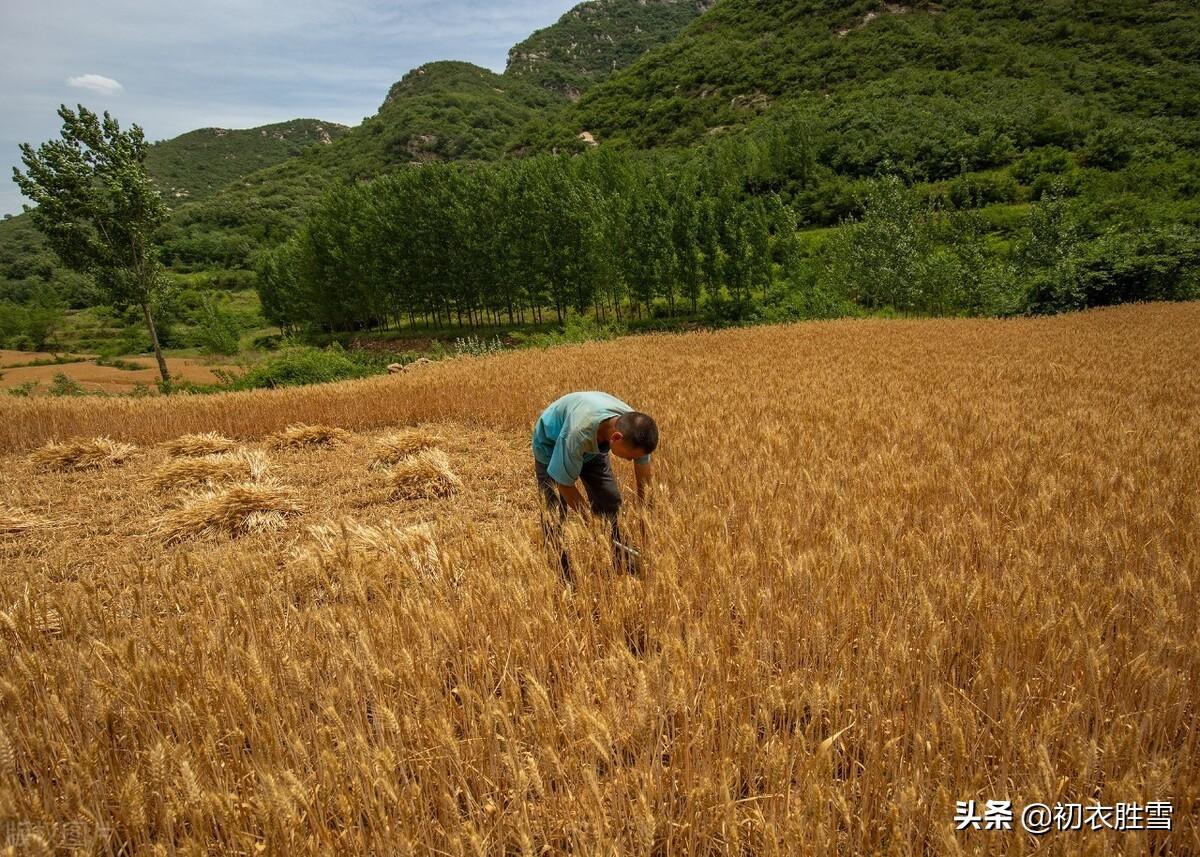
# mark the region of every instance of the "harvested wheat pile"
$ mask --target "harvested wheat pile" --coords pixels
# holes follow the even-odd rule
[[[378,440],[375,450],[375,456],[370,464],[372,468],[385,468],[395,464],[404,458],[428,448],[441,447],[445,442],[445,437],[426,429],[414,428],[385,435]]]
[[[432,527],[426,523],[404,526],[388,521],[374,526],[351,520],[344,520],[339,522],[323,522],[308,528],[309,543],[295,549],[293,555],[296,560],[317,562],[328,565],[335,564],[347,554],[401,559],[420,572],[431,573],[439,566],[439,552]]]
[[[235,536],[278,529],[286,525],[286,517],[302,512],[300,501],[293,490],[277,482],[266,480],[258,482],[244,482],[202,492],[191,497],[178,509],[168,512],[157,522],[156,533],[169,543],[191,537],[224,534]]]
[[[32,530],[44,528],[53,525],[48,520],[9,506],[0,505],[0,536],[10,536],[21,535]]]
[[[33,452],[30,457],[37,466],[46,470],[79,470],[118,465],[126,461],[138,449],[133,445],[115,441],[107,437],[71,440],[59,443],[52,442]]]
[[[237,442],[215,432],[187,434],[164,442],[161,446],[169,454],[173,456],[197,456],[225,452],[237,446]]]
[[[335,426],[294,424],[267,437],[266,442],[268,446],[278,449],[297,448],[316,445],[331,446],[348,441],[352,435],[344,429]]]
[[[417,499],[450,496],[462,486],[461,480],[452,470],[446,454],[441,449],[429,448],[404,458],[387,472],[387,481],[391,489],[390,499]]]
[[[196,457],[185,457],[167,461],[145,480],[151,488],[162,490],[172,490],[203,486],[211,487],[219,483],[241,480],[246,481],[259,481],[267,475],[269,465],[267,457],[258,450],[241,450],[237,451]]]

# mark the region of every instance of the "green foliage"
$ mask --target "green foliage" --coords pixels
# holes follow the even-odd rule
[[[100,366],[105,366],[125,371],[139,371],[147,367],[141,364],[116,357],[101,355],[96,358],[94,362]]]
[[[38,204],[30,215],[35,226],[46,236],[47,242],[67,267],[92,276],[113,303],[131,303],[141,306],[156,353],[160,349],[154,323],[154,313],[170,287],[159,268],[152,242],[153,233],[165,220],[167,212],[144,168],[147,147],[141,127],[134,125],[124,133],[107,111],[100,117],[79,104],[78,114],[61,104],[58,112],[63,121],[61,139],[43,143],[36,152],[28,143],[20,146],[27,173],[14,168],[14,178],[24,194]],[[160,352],[160,365],[164,382],[170,383]]]
[[[70,378],[64,372],[58,372],[53,377],[53,381],[47,392],[49,395],[58,397],[69,396],[81,396],[86,394],[77,382]]]
[[[9,395],[20,398],[27,398],[31,396],[33,391],[37,385],[36,381],[30,380],[11,388],[7,391]]]
[[[329,330],[357,330],[420,320],[438,325],[525,320],[540,321],[547,306],[562,323],[570,313],[592,313],[598,318],[677,313],[681,300],[696,306],[701,290],[726,295],[737,313],[745,314],[753,295],[770,288],[776,244],[790,235],[796,219],[779,199],[742,198],[736,186],[706,161],[624,157],[607,151],[576,158],[541,157],[489,166],[430,165],[420,170],[399,172],[369,184],[335,189],[326,196],[292,242],[260,259],[260,294],[265,313],[277,323]]]
[[[1081,163],[1087,166],[1108,170],[1122,169],[1129,161],[1133,153],[1135,142],[1131,137],[1131,128],[1121,125],[1110,125],[1095,129],[1088,135],[1081,153]]]
[[[625,326],[703,312],[712,323],[882,312],[1012,313],[1190,293],[1192,232],[1200,226],[1200,68],[1197,55],[1200,10],[1179,0],[1106,0],[1082,13],[1069,0],[966,0],[956,4],[757,0],[723,0],[697,18],[698,3],[594,0],[513,48],[504,76],[464,63],[429,63],[394,85],[377,115],[328,144],[297,148],[263,171],[243,173],[257,152],[294,144],[269,133],[199,131],[149,150],[153,169],[175,151],[174,184],[191,194],[156,233],[161,259],[178,271],[212,271],[208,285],[238,290],[253,277],[266,319],[290,333],[368,330],[398,325],[469,326],[590,316]],[[67,307],[89,306],[99,298],[87,276],[68,281],[26,215],[0,225],[0,298],[22,315],[18,333],[0,325],[0,336],[32,346],[24,315],[37,290],[47,287]],[[212,324],[186,287],[178,299],[163,298],[163,341],[207,345]],[[585,158],[502,158],[553,149]],[[1068,207],[1071,230],[1048,222],[1059,203]],[[896,177],[895,199],[881,198],[879,176]],[[133,343],[129,318],[113,334]],[[578,137],[583,130],[599,138],[598,151]],[[217,170],[237,179],[218,191]],[[239,330],[259,326],[238,315]]]
[[[1200,298],[1200,229],[1180,224],[1164,224],[1131,228],[1110,227],[1092,239],[1087,235],[1084,218],[1076,205],[1061,196],[1048,196],[1031,213],[1027,230],[1019,246],[1018,255],[1031,276],[1024,307],[1032,313],[1051,313],[1137,300],[1186,300]]]
[[[348,129],[338,124],[312,119],[298,119],[249,129],[201,128],[153,145],[147,150],[146,167],[164,196],[174,206],[209,197],[247,175],[297,156],[309,146],[327,144],[345,134]]]
[[[679,36],[585,93],[576,105],[525,136],[544,145],[558,144],[578,129],[591,129],[601,141],[623,140],[639,147],[693,144],[713,130],[743,127],[786,100],[817,102],[827,120],[820,160],[837,172],[870,176],[886,161],[902,166],[910,180],[942,179],[962,171],[1002,165],[1015,151],[1049,145],[1077,149],[1095,129],[1126,119],[1152,123],[1160,134],[1195,143],[1200,84],[1194,46],[1200,11],[1184,0],[1103,2],[1082,15],[1070,0],[972,0],[951,4],[919,2],[882,8],[877,3],[777,0],[725,0],[691,23]]]
[[[238,390],[292,386],[319,383],[361,377],[370,373],[369,369],[351,359],[339,348],[335,347],[325,350],[303,346],[296,346],[287,348],[256,365],[244,374],[232,380],[228,388]]]
[[[949,200],[956,208],[977,208],[996,203],[1004,203],[1016,201],[1018,197],[1018,186],[1016,180],[1008,173],[975,173],[964,175],[951,181],[949,189]]]
[[[614,338],[628,332],[627,326],[614,321],[602,323],[592,318],[576,316],[569,319],[559,330],[547,333],[536,333],[528,336],[513,334],[512,337],[518,346],[539,348],[543,349],[562,345],[604,340]]]
[[[840,295],[867,309],[936,314],[1002,314],[1014,311],[1018,303],[1015,294],[1016,275],[1010,263],[987,249],[985,221],[973,212],[940,212],[892,176],[881,180],[866,197],[863,218],[849,221],[822,247],[823,263],[815,280],[816,292],[823,296]]]
[[[220,306],[212,296],[206,296],[202,302],[195,338],[208,354],[232,355],[238,353],[241,329],[234,315]]]

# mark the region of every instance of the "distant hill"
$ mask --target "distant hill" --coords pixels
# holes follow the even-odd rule
[[[346,125],[312,119],[298,119],[292,121],[239,130],[212,128],[199,129],[150,145],[147,155],[147,169],[171,208],[178,208],[189,202],[207,199],[221,189],[246,176],[297,157],[308,148],[331,144],[346,132]],[[90,301],[91,291],[85,279],[60,270],[57,260],[28,216],[22,213],[0,221],[0,299],[25,300],[38,283],[55,281],[72,305]]]
[[[526,80],[576,101],[584,92],[616,71],[626,67],[648,50],[669,41],[693,19],[710,7],[715,0],[590,0],[573,7],[554,24],[536,32],[510,49],[505,75]]]
[[[409,72],[390,89],[378,112],[329,145],[309,148],[298,157],[238,179],[209,199],[182,207],[164,236],[164,262],[186,268],[240,268],[249,264],[255,249],[282,241],[299,223],[308,205],[336,182],[351,182],[378,176],[407,165],[446,160],[488,160],[500,157],[517,129],[528,125],[536,116],[562,102],[561,98],[526,81],[510,79],[469,63],[448,61],[425,64]]]
[[[1195,142],[1200,99],[1200,10],[1185,0],[1102,0],[1082,6],[1070,0],[963,0],[952,3],[889,3],[861,0],[723,0],[669,43],[649,52],[582,95],[578,102],[528,137],[543,148],[575,144],[578,133],[588,130],[599,142],[620,141],[642,148],[690,144],[742,127],[785,104],[805,104],[823,116],[842,151],[831,157],[870,174],[885,157],[894,163],[942,157],[957,171],[955,154],[926,151],[959,132],[1005,134],[1013,143],[1052,143],[1074,148],[1091,129],[1110,121],[1145,120],[1178,140]]]
[[[367,179],[407,165],[444,160],[490,160],[502,157],[525,127],[548,127],[553,117],[577,96],[652,47],[667,42],[703,10],[709,0],[592,0],[578,6],[512,49],[504,75],[462,61],[431,62],[410,71],[391,87],[377,114],[352,128],[315,120],[298,120],[246,130],[200,129],[151,147],[147,165],[176,214],[162,236],[165,262],[182,269],[245,268],[258,248],[283,240],[301,220],[308,205],[333,183]],[[35,276],[45,279],[56,266],[24,215],[0,223],[0,296],[19,298],[29,290],[17,282]]]
[[[146,166],[167,199],[197,200],[207,197],[241,177],[299,155],[308,147],[317,144],[330,144],[348,130],[344,125],[312,119],[298,119],[244,130],[205,127],[150,146]]]

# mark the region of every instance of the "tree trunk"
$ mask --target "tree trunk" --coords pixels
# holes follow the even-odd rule
[[[164,391],[169,391],[170,385],[170,377],[167,365],[163,356],[154,321],[149,306],[149,302],[143,302],[142,307],[145,319],[151,338],[155,354],[163,384]]]

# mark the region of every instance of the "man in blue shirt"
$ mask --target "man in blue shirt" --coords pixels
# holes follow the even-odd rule
[[[571,580],[570,563],[561,538],[561,524],[568,508],[585,515],[588,507],[575,483],[579,479],[583,482],[591,512],[607,519],[611,528],[616,565],[636,574],[635,554],[622,542],[617,519],[622,499],[619,486],[611,468],[609,452],[620,458],[633,461],[639,501],[645,499],[652,477],[651,454],[658,444],[658,429],[654,420],[607,393],[587,391],[569,393],[552,402],[540,416],[533,430],[532,447],[538,484],[544,503],[551,515],[542,515],[542,527],[548,541],[558,550],[564,579]]]

